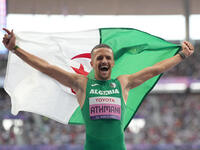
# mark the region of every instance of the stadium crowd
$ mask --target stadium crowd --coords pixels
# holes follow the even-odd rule
[[[126,130],[126,143],[129,144],[173,144],[196,143],[200,144],[200,134],[199,136],[200,128],[199,124],[200,120],[200,94],[187,95],[189,94],[168,94],[154,95],[152,94],[146,98],[136,114],[136,118],[143,118],[146,122],[145,127],[141,129],[139,133],[134,133],[128,127]],[[41,118],[41,123],[37,122],[33,114],[25,112],[19,114],[22,116],[24,124],[21,128],[22,132],[20,136],[14,133],[14,127],[10,127],[10,131],[6,131],[1,125],[0,128],[0,144],[9,144],[7,145],[17,144],[17,136],[23,137],[23,144],[37,145],[46,144],[60,145],[68,143],[73,144],[83,144],[85,139],[85,131],[84,126],[76,125],[64,125],[52,120],[45,117],[40,117],[36,115],[35,116]],[[10,100],[0,100],[1,112],[1,123],[4,115],[10,111]]]

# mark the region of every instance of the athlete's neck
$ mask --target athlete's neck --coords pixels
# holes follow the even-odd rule
[[[107,78],[103,79],[105,78],[101,78],[96,75],[95,76],[96,81],[97,80],[106,81],[111,79],[111,77]]]

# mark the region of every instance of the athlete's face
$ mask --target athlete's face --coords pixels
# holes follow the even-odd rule
[[[95,49],[93,52],[91,64],[94,70],[95,74],[95,78],[98,80],[106,80],[110,79],[111,75],[112,68],[114,65],[114,58],[112,50],[108,48],[97,48],[99,49]]]

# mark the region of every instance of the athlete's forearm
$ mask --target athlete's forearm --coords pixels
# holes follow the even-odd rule
[[[186,58],[190,56],[194,53],[194,49],[193,45],[189,42],[186,41],[182,43],[182,48],[181,52],[180,52],[174,56],[170,58],[160,62],[154,65],[154,67],[157,67],[159,69],[158,74],[162,73],[170,69],[181,62],[184,58]]]
[[[82,83],[81,85],[82,80],[86,80],[88,78],[86,78],[82,75],[76,75],[78,74],[68,72],[59,67],[49,64],[48,62],[40,58],[29,53],[22,49],[17,46],[16,45],[16,38],[14,32],[7,29],[3,28],[4,31],[8,33],[6,34],[5,34],[2,41],[4,45],[8,50],[13,52],[20,58],[28,64],[34,68],[47,75],[53,78],[58,81],[62,84],[69,87],[74,89],[75,91],[82,90],[83,88]]]
[[[138,72],[134,73],[130,75],[124,75],[120,77],[121,83],[123,83],[126,90],[127,88],[128,90],[136,87],[143,83],[149,79],[162,73],[172,68],[181,62],[183,59],[188,57],[192,55],[194,51],[194,48],[192,44],[186,41],[182,43],[182,48],[181,52],[180,52],[176,55],[172,57],[155,64],[155,65],[146,68]]]
[[[152,66],[157,68],[157,74],[160,74],[164,72],[169,70],[170,69],[174,67],[178,64],[183,61],[183,58],[179,55],[181,54],[176,54],[176,55],[170,58],[164,60],[160,62],[155,64],[156,65]]]
[[[28,64],[30,65],[41,72],[46,73],[47,71],[47,67],[48,69],[49,64],[48,62],[38,57],[27,52],[20,48],[17,48],[14,53],[24,61]]]
[[[83,77],[81,75],[77,75],[73,73],[67,72],[64,70],[56,66],[50,64],[46,61],[36,56],[31,54],[20,48],[18,48],[13,52],[24,61],[36,69],[43,73],[44,73],[49,76],[53,78],[62,84],[69,87],[75,89],[73,90],[77,91],[80,89],[82,89],[82,86],[79,84],[82,79],[83,81]]]

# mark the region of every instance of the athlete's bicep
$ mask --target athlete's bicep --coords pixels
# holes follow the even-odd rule
[[[134,88],[138,86],[146,81],[151,78],[159,74],[159,68],[158,68],[154,66],[150,67],[148,67],[140,71],[127,76],[128,84],[127,82],[127,87],[130,89]]]
[[[75,90],[79,90],[77,89],[81,88],[81,84],[80,80],[84,77],[83,75],[79,75],[74,73],[68,72],[61,68],[57,66],[51,65],[49,65],[47,70],[49,70],[46,73],[47,75],[53,78],[62,84],[71,88]]]

